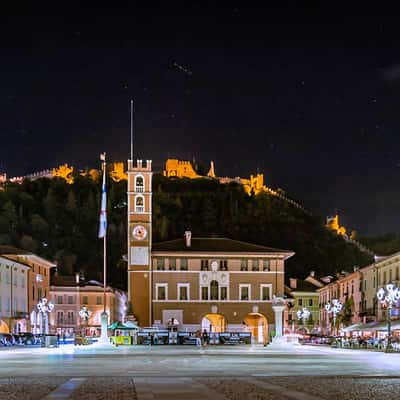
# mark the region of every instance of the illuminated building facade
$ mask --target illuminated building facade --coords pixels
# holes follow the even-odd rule
[[[210,238],[192,237],[191,232],[186,232],[184,238],[160,243],[151,243],[151,199],[152,191],[151,182],[152,174],[150,160],[145,164],[139,159],[134,167],[132,160],[128,162],[128,274],[129,298],[133,308],[133,312],[141,327],[152,326],[167,327],[172,320],[179,324],[179,329],[194,331],[200,329],[214,332],[251,330],[257,341],[261,343],[266,341],[275,324],[272,303],[274,296],[282,296],[284,292],[284,262],[295,253],[223,238]]]
[[[49,315],[50,331],[54,333],[67,336],[71,336],[75,334],[81,334],[84,329],[86,335],[95,336],[100,336],[101,320],[101,314],[104,310],[103,295],[103,287],[102,283],[92,280],[86,281],[77,274],[74,276],[54,276],[52,284],[50,288],[50,299],[54,305],[54,311]],[[127,308],[127,300],[125,292],[107,286],[106,291],[106,311],[109,317],[109,323],[116,321],[124,322]],[[81,319],[78,312],[85,306],[91,313],[87,323]]]

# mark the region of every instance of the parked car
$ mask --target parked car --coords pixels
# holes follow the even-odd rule
[[[4,346],[11,346],[15,344],[15,340],[13,336],[14,335],[8,334],[0,334],[0,344]]]
[[[20,336],[21,343],[24,345],[35,345],[40,344],[40,338],[33,334],[34,333],[27,332],[25,333],[21,333]]]

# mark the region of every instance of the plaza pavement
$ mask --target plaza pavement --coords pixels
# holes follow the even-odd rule
[[[326,347],[298,346],[285,349],[275,349],[260,347],[213,347],[205,348],[162,346],[135,346],[101,349],[68,345],[54,349],[4,348],[0,350],[0,399],[86,399],[193,400],[213,399],[217,400],[324,399],[356,400],[361,399],[398,399],[400,395],[400,354],[388,354],[361,350],[333,349]]]

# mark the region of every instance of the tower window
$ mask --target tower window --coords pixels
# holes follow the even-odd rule
[[[141,213],[144,212],[144,197],[140,195],[137,195],[135,199],[135,212]]]
[[[137,176],[135,179],[135,191],[138,192],[144,192],[144,180],[142,176]]]

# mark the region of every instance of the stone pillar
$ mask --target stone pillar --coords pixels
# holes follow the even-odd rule
[[[275,314],[275,337],[282,337],[283,335],[283,327],[282,320],[283,312],[285,309],[285,305],[273,305],[272,307]]]
[[[278,297],[274,296],[272,308],[275,314],[275,337],[273,338],[271,346],[274,347],[286,346],[287,344],[286,338],[283,335],[283,313],[285,309],[286,305],[285,301],[283,297]]]
[[[107,312],[102,312],[101,317],[101,335],[98,342],[100,344],[110,344],[107,332],[108,326],[108,316]]]

